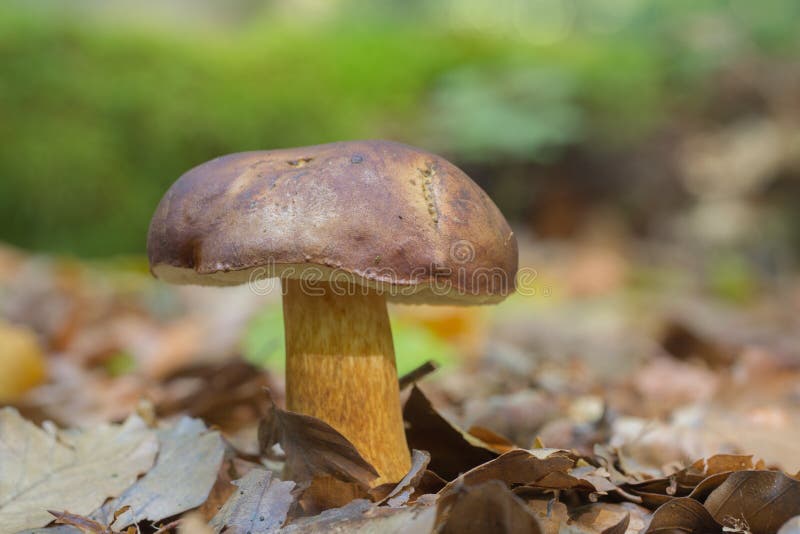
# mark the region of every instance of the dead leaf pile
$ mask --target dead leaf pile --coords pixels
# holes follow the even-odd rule
[[[376,472],[356,448],[332,427],[319,420],[280,409],[282,378],[234,357],[246,322],[263,302],[244,292],[202,292],[158,286],[144,276],[18,253],[5,259],[0,248],[0,321],[31,333],[47,375],[31,382],[0,377],[21,390],[0,413],[0,533],[72,534],[266,532],[506,532],[579,533],[668,532],[798,533],[800,410],[800,339],[796,313],[768,295],[744,311],[697,295],[691,284],[669,286],[670,294],[629,287],[625,277],[645,274],[634,260],[604,289],[574,279],[590,275],[570,268],[564,288],[563,265],[577,265],[586,257],[565,249],[537,255],[523,243],[526,264],[541,266],[541,283],[552,284],[554,298],[534,301],[514,297],[497,309],[492,330],[479,314],[471,315],[486,337],[486,352],[426,379],[435,366],[426,364],[402,378],[406,437],[412,452],[412,468],[401,480],[375,487]],[[3,349],[4,370],[27,365],[19,348]],[[425,310],[423,322],[443,327],[441,311]],[[264,387],[276,396],[264,402]],[[752,451],[766,463],[740,453]],[[425,393],[414,384],[425,378]]]
[[[343,532],[538,533],[664,532],[669,531],[775,533],[800,515],[800,480],[741,455],[717,455],[682,467],[676,464],[654,476],[636,470],[617,449],[598,446],[594,455],[582,455],[566,449],[519,448],[490,431],[476,430],[483,439],[461,430],[436,411],[421,389],[414,385],[404,411],[410,444],[431,444],[430,450],[414,450],[411,471],[395,484],[370,487],[377,474],[347,439],[321,420],[279,409],[269,397],[259,433],[261,460],[238,453],[199,420],[184,417],[167,426],[151,429],[140,417],[82,432],[35,427],[11,408],[0,411],[0,465],[3,475],[0,481],[0,532],[74,533],[116,534],[136,529],[140,532],[168,532],[181,528],[182,517],[215,533],[315,533],[336,529]],[[444,442],[424,441],[432,436],[444,436]]]
[[[184,418],[168,428],[152,429],[137,415],[130,416],[124,423],[101,425],[85,431],[56,429],[51,423],[40,428],[24,419],[12,408],[4,408],[0,413],[0,532],[11,533],[44,527],[54,519],[62,525],[57,532],[75,532],[75,528],[88,529],[87,525],[99,524],[108,532],[120,531],[133,523],[154,522],[169,518],[204,504],[216,480],[225,447],[219,433],[208,430],[200,420]]]

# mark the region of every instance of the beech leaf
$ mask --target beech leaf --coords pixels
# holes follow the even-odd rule
[[[563,525],[560,531],[561,534],[625,534],[631,520],[631,513],[619,504],[605,503],[598,503],[579,508],[571,513],[566,525]]]
[[[317,477],[328,475],[345,482],[354,482],[368,488],[373,480],[378,477],[378,472],[361,455],[352,443],[330,425],[316,418],[277,408],[267,392],[268,402],[266,415],[261,421],[258,432],[261,451],[267,450],[279,442],[286,456],[286,469],[292,479],[298,482],[310,481]]]
[[[659,507],[653,515],[646,534],[671,534],[676,532],[714,534],[722,532],[722,527],[701,503],[689,497],[682,497],[673,499]]]
[[[265,534],[277,531],[286,519],[290,507],[293,501],[292,491],[296,483],[289,481],[281,481],[273,477],[272,472],[259,468],[250,470],[243,478],[233,482],[238,488],[210,523],[216,533],[223,532],[234,534]]]
[[[183,417],[172,427],[158,431],[160,450],[155,466],[143,477],[116,499],[107,503],[91,517],[105,522],[118,530],[143,520],[157,521],[199,506],[206,500],[216,480],[224,452],[224,444],[218,432],[209,432],[202,420]],[[114,512],[127,505],[128,509],[114,519]]]
[[[500,481],[493,480],[480,485],[470,487],[462,486],[439,501],[439,519],[442,534],[481,534],[491,532],[501,532],[511,534],[542,534],[543,531],[531,509],[521,499],[516,496]]]
[[[326,534],[332,532],[354,534],[411,534],[432,532],[436,519],[437,507],[420,505],[398,508],[379,507],[367,500],[359,499],[353,501],[344,507],[328,510],[314,517],[300,519],[285,527],[281,530],[281,534]]]
[[[66,510],[73,514],[86,516],[99,507],[106,499],[118,496],[152,466],[158,449],[157,437],[138,416],[131,416],[123,424],[103,424],[82,432],[57,430],[50,425],[40,428],[24,419],[12,408],[0,409],[0,523],[7,532],[42,527],[53,520],[47,509]]]
[[[408,473],[390,490],[386,496],[380,499],[378,505],[386,502],[389,506],[394,507],[404,505],[412,496],[416,488],[422,480],[430,460],[430,455],[425,451],[414,450],[412,454],[412,464]],[[371,492],[375,498],[375,492]],[[379,491],[382,487],[376,488]]]
[[[499,455],[479,439],[457,428],[440,415],[418,387],[414,385],[402,413],[407,426],[406,433],[409,446],[413,449],[429,451],[431,458],[429,468],[437,474],[450,481],[467,470],[496,458]]]
[[[710,494],[705,502],[705,506],[714,518],[725,527],[738,527],[743,523],[752,534],[764,534],[777,532],[779,528],[791,518],[800,514],[800,481],[776,471],[739,471],[730,474],[725,481]]]
[[[573,466],[573,461],[568,457],[558,454],[552,454],[548,457],[543,459],[537,457],[528,450],[520,449],[515,449],[500,456],[463,474],[439,492],[444,495],[463,485],[470,486],[479,484],[492,480],[500,480],[507,484],[532,484],[553,473],[561,473],[566,475],[567,470]]]

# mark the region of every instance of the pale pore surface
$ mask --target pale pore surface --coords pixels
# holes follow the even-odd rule
[[[509,293],[487,294],[465,292],[445,282],[440,284],[378,277],[364,276],[341,269],[333,269],[327,266],[303,264],[286,264],[255,267],[241,270],[216,272],[207,274],[201,274],[192,269],[161,264],[153,267],[152,272],[156,277],[164,282],[181,285],[193,285],[221,287],[252,284],[254,291],[259,292],[266,287],[263,283],[272,278],[287,280],[307,279],[310,272],[322,282],[331,281],[343,288],[349,283],[362,288],[383,294],[388,301],[403,304],[482,305],[499,303],[507,297]],[[489,271],[475,275],[483,278],[506,276],[504,273]],[[507,280],[509,291],[513,291],[515,285],[513,280]],[[274,284],[274,291],[280,290],[277,279]],[[360,293],[370,292],[358,289]]]

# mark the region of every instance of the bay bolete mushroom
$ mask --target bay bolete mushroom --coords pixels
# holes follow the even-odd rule
[[[398,481],[409,470],[410,460],[402,419],[393,345],[386,302],[407,303],[482,304],[499,302],[514,290],[518,245],[511,229],[494,203],[465,173],[439,156],[405,145],[384,141],[353,141],[298,148],[230,154],[202,164],[180,177],[162,198],[150,225],[147,247],[152,273],[168,283],[220,286],[238,285],[276,276],[282,279],[286,350],[287,409],[322,419],[348,438],[381,475],[378,482]]]

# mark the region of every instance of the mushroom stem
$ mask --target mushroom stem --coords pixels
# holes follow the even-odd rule
[[[333,287],[327,282],[316,283],[312,286],[298,280],[282,280],[284,287],[283,303],[286,346],[286,386],[287,408],[292,411],[313,416],[328,423],[353,443],[360,453],[380,474],[374,485],[400,480],[410,469],[410,456],[405,437],[399,398],[399,389],[391,331],[384,296],[362,286]]]

